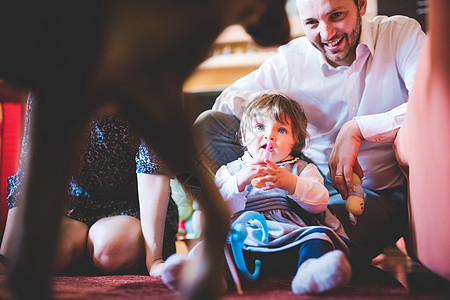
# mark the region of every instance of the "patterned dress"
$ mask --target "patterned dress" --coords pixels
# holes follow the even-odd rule
[[[133,129],[126,118],[119,113],[112,116],[94,119],[91,120],[81,154],[78,171],[72,177],[69,183],[66,201],[65,215],[71,218],[82,222],[90,226],[101,218],[119,215],[126,215],[140,218],[139,204],[137,186],[137,173],[160,174],[169,176],[169,173],[161,161]],[[20,187],[23,175],[23,165],[28,149],[28,130],[32,108],[32,97],[29,97],[27,105],[27,117],[25,131],[22,146],[20,165],[17,174],[8,179],[8,207],[12,208],[18,205],[21,192]],[[178,211],[175,203],[171,197],[167,212],[164,237],[163,258],[167,257],[175,252],[175,240],[178,227]]]

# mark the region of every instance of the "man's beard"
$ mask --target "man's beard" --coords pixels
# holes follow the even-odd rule
[[[356,48],[358,44],[360,39],[361,29],[362,25],[361,24],[361,16],[358,11],[356,26],[352,31],[350,35],[349,46],[350,44],[350,46],[345,56],[332,56],[328,54],[324,47],[320,47],[316,44],[312,42],[311,42],[313,46],[321,52],[328,62],[335,63],[337,64],[342,61],[346,59],[350,54],[355,54],[356,56]],[[347,39],[349,35],[347,35],[343,38]]]

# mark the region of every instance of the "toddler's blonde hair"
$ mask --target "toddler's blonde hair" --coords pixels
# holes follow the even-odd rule
[[[299,155],[304,148],[309,137],[307,130],[307,118],[305,113],[300,104],[291,98],[280,93],[271,93],[259,96],[249,102],[244,111],[240,125],[241,141],[245,146],[245,132],[251,128],[253,122],[258,116],[265,115],[282,124],[288,124],[289,119],[291,122],[291,127],[294,139],[294,143],[291,152],[292,155]]]

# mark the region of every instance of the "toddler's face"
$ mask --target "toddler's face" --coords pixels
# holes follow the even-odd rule
[[[254,157],[262,157],[264,151],[266,147],[268,140],[272,140],[273,150],[269,158],[271,161],[278,162],[287,158],[290,154],[292,150],[292,146],[294,145],[294,138],[292,133],[291,122],[289,119],[286,125],[276,121],[269,117],[263,116],[258,116],[252,123],[245,133],[245,143],[250,154]]]

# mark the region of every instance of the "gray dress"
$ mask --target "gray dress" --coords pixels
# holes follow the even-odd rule
[[[301,244],[311,239],[318,239],[330,242],[336,249],[340,249],[350,255],[349,249],[343,239],[348,239],[346,234],[340,221],[327,209],[322,214],[311,214],[304,210],[296,203],[288,197],[287,191],[277,188],[266,191],[256,188],[250,184],[244,189],[248,192],[246,196],[247,201],[244,211],[255,211],[262,214],[267,222],[268,230],[268,242],[266,243],[261,240],[263,234],[263,230],[259,221],[251,221],[246,224],[248,234],[244,242],[243,249],[248,251],[265,253],[274,252],[278,252],[292,248]],[[298,176],[308,163],[295,157],[294,159],[279,164],[279,166]],[[241,158],[226,165],[229,172],[232,175],[238,172],[245,164]],[[243,211],[234,215],[232,218],[233,222]]]

